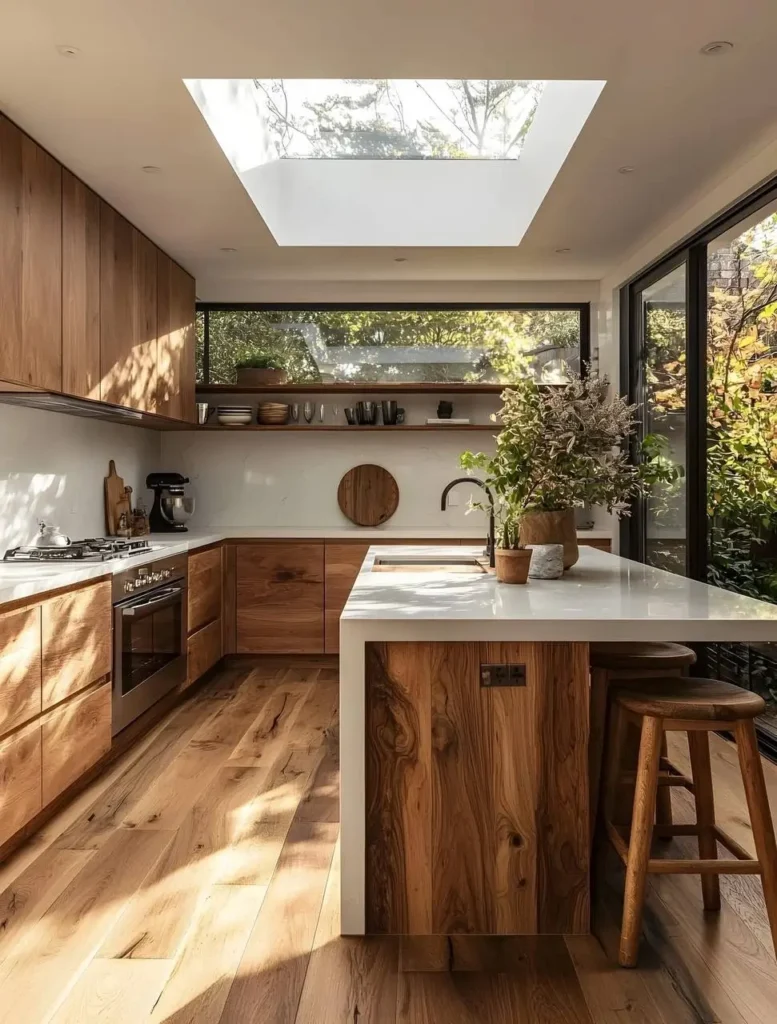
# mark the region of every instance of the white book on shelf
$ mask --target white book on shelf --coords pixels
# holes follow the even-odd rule
[[[470,425],[471,422],[469,418],[426,418],[426,425]]]

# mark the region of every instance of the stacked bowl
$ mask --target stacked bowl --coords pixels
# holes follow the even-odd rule
[[[250,425],[252,421],[252,410],[250,406],[219,406],[217,409],[217,420],[220,425],[225,426],[239,426]]]
[[[262,425],[283,425],[288,421],[289,413],[289,408],[288,404],[271,402],[262,402],[258,404],[257,413],[257,422]]]

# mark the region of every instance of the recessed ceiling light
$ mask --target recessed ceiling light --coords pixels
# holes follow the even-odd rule
[[[222,247],[221,246],[220,251],[226,253],[232,253],[237,251],[237,249],[233,247]]]
[[[635,171],[635,167],[630,165],[623,165],[617,169],[619,174],[626,175],[633,173]]]
[[[142,165],[142,171],[148,174],[157,174],[161,173],[161,167],[154,165]]]
[[[718,56],[723,55],[731,51],[734,47],[733,42],[722,40],[709,42],[700,48],[700,54],[707,56]]]
[[[565,254],[570,252],[572,248],[566,247],[555,248],[555,253],[560,254]]]
[[[59,45],[55,48],[60,56],[68,58],[74,58],[80,54],[79,48],[71,45]]]
[[[394,261],[398,263],[402,263],[407,262],[407,258],[405,257],[396,257],[395,256]]]

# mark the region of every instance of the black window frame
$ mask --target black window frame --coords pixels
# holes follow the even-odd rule
[[[522,301],[453,303],[447,302],[396,302],[344,303],[324,302],[320,303],[248,302],[198,302],[195,311],[204,315],[203,380],[196,385],[204,389],[212,385],[210,379],[209,313],[217,311],[269,311],[288,310],[296,312],[315,311],[437,311],[497,311],[501,310],[552,311],[577,311],[580,316],[580,359],[581,375],[587,375],[591,357],[591,302],[526,302]],[[467,384],[469,392],[477,391],[477,384]],[[321,389],[334,388],[338,385],[323,383]],[[449,389],[454,393],[458,385],[452,382]],[[488,385],[484,385],[483,391],[489,390]],[[401,384],[397,384],[393,387],[401,388]]]

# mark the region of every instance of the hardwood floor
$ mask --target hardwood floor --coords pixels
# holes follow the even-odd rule
[[[721,915],[703,913],[699,880],[691,876],[655,876],[651,881],[639,967],[629,972],[615,966],[623,876],[613,857],[598,866],[594,907],[595,936],[555,937],[339,938],[337,660],[329,658],[266,659],[258,669],[225,669],[156,727],[0,868],[0,1021],[4,1024],[143,1024],[603,1024],[766,1024],[777,1019],[777,972],[758,879],[747,875],[721,878]],[[734,749],[723,738],[711,737],[719,823],[747,848],[753,846]],[[692,821],[692,796],[674,793],[676,820]],[[672,760],[687,771],[688,748],[673,734]],[[777,767],[766,763],[767,785],[777,811]],[[663,845],[667,856],[690,852],[689,839]]]

